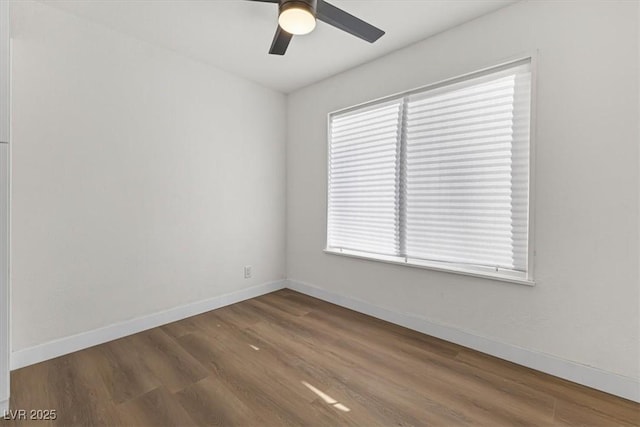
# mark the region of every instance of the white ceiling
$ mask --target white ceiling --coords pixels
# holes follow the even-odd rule
[[[330,0],[331,3],[385,30],[387,34],[374,44],[370,44],[321,22],[310,35],[294,37],[284,57],[268,55],[277,20],[277,4],[231,0],[43,0],[49,5],[102,24],[139,39],[170,49],[280,91],[289,92],[376,58],[514,2],[514,0]]]

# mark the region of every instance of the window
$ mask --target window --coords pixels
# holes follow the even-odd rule
[[[526,59],[422,89],[330,114],[329,119],[329,138],[327,252],[337,253],[527,283],[531,283],[529,231],[531,60]]]

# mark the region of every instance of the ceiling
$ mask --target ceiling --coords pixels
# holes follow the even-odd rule
[[[277,20],[277,4],[234,0],[42,0],[47,4],[104,25],[126,34],[212,65],[279,91],[287,93],[376,58],[514,2],[514,0],[330,0],[331,3],[385,30],[387,34],[374,44],[370,44],[319,21],[315,30],[308,35],[294,37],[285,56],[268,55]]]

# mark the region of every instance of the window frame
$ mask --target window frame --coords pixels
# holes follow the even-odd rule
[[[535,285],[534,275],[535,257],[535,145],[537,116],[536,112],[537,76],[537,53],[536,51],[513,57],[507,60],[460,75],[416,88],[376,99],[327,113],[326,136],[327,145],[326,162],[325,214],[325,244],[323,252],[327,254],[359,259],[393,264],[463,275],[531,286]],[[329,194],[329,176],[331,145],[331,116],[403,98],[415,94],[432,90],[485,75],[515,66],[526,61],[530,62],[531,80],[529,150],[529,187],[527,269],[525,274],[507,271],[496,271],[491,267],[433,261],[407,257],[383,255],[361,251],[331,248],[328,245]]]

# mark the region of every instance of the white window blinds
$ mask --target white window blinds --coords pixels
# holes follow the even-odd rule
[[[387,103],[334,116],[330,120],[329,182],[328,225],[328,247],[343,248],[385,255],[396,255],[399,249],[398,243],[397,164],[399,145],[399,125],[401,105],[400,99]]]
[[[528,172],[529,134],[529,67],[524,65],[486,76],[409,97],[407,104],[406,133],[407,158],[406,169],[406,255],[416,258],[494,267],[503,269],[525,271],[527,258]]]
[[[328,248],[396,257],[401,262],[486,271],[498,272],[528,278],[529,176],[531,81],[530,60],[525,60],[424,90],[412,92],[385,102],[330,115],[329,189],[328,194]]]

